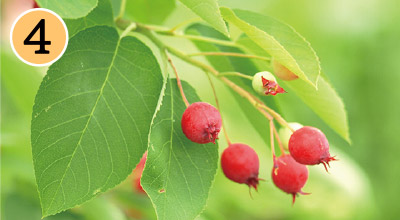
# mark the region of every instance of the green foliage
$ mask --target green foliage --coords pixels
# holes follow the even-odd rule
[[[37,85],[40,83],[41,77],[37,72],[32,72],[32,68],[29,66],[24,64],[20,64],[19,60],[14,59],[11,55],[6,53],[2,53],[1,58],[1,63],[9,65],[1,65],[1,77],[2,85],[8,92],[12,97],[13,101],[15,102],[19,109],[26,117],[30,117],[32,109],[34,97],[37,90]],[[32,74],[27,78],[26,74],[28,72]]]
[[[40,6],[53,10],[63,17],[69,29],[70,41],[66,52],[60,60],[50,66],[37,93],[32,115],[31,130],[32,155],[43,218],[71,208],[74,210],[48,217],[56,219],[125,219],[124,213],[136,213],[129,208],[134,204],[145,217],[153,218],[154,212],[148,208],[152,204],[158,219],[193,219],[199,216],[205,207],[218,167],[218,144],[197,144],[188,140],[181,131],[181,116],[185,108],[176,80],[167,77],[167,60],[160,59],[161,69],[156,57],[165,58],[164,50],[204,70],[203,62],[189,57],[187,48],[181,53],[173,48],[179,47],[180,42],[172,46],[162,43],[158,35],[183,36],[180,31],[165,31],[169,28],[146,24],[162,24],[175,9],[183,6],[172,0],[127,0],[126,5],[118,0],[60,0],[56,1],[38,0]],[[178,0],[209,24],[191,24],[184,32],[198,38],[192,42],[200,52],[225,52],[246,55],[258,55],[267,59],[273,57],[294,72],[301,79],[284,83],[285,87],[295,94],[343,138],[350,142],[347,115],[343,102],[321,71],[319,60],[309,43],[291,27],[268,16],[242,10],[232,10],[226,7],[220,8],[216,0]],[[255,94],[248,78],[257,72],[271,69],[268,61],[242,57],[206,56],[206,60],[219,72],[240,72],[246,79],[235,76],[226,76],[235,84],[261,100],[265,104],[280,114],[279,97],[262,97]],[[7,95],[6,100],[10,96],[21,111],[26,114],[30,113],[33,102],[33,94],[37,87],[38,76],[32,77],[32,84],[24,80],[23,73],[32,70],[21,67],[14,70],[10,65],[6,68],[2,66],[2,79]],[[262,149],[270,142],[267,133],[267,120],[248,100],[230,89],[229,98],[233,96],[249,125],[240,132],[247,138],[259,135],[263,140]],[[117,188],[112,199],[94,197],[115,187],[126,179],[147,149],[148,156],[141,183],[149,198],[131,194],[130,190]],[[28,212],[15,213],[14,218],[38,217],[38,201],[24,202],[23,196],[14,192],[7,194],[7,208],[13,211],[20,200]],[[183,88],[190,103],[200,101],[194,88],[184,81]],[[225,22],[232,24],[232,35],[241,36],[230,38]],[[116,199],[118,205],[125,208],[123,212],[108,201]],[[26,167],[26,161],[12,170],[18,172]],[[140,22],[127,31],[124,25],[132,22]],[[2,63],[15,63],[12,59],[2,58]],[[11,155],[6,164],[20,164],[19,160],[13,163]],[[256,131],[256,135],[247,133],[248,128]],[[31,95],[23,96],[22,90],[29,91]],[[124,17],[113,18],[125,11]],[[158,47],[153,53],[149,48]],[[232,219],[238,211],[232,211]],[[297,108],[291,105],[282,108]],[[154,44],[146,45],[151,40]],[[121,30],[117,31],[115,23]],[[7,177],[12,176],[8,170]]]
[[[142,178],[142,183],[145,190],[148,194],[154,205],[158,218],[163,220],[174,219],[178,220],[183,219],[194,219],[204,209],[213,180],[216,172],[218,159],[218,144],[199,144],[192,142],[186,138],[181,129],[181,118],[186,107],[181,97],[177,84],[175,80],[168,80],[164,97],[160,109],[155,118],[151,128],[148,157]],[[183,87],[186,95],[190,103],[200,101],[195,92],[188,84],[183,82]]]
[[[74,19],[86,16],[91,11],[97,6],[98,2],[98,0],[36,0],[38,4],[40,7],[49,9],[57,13],[58,14],[63,18]]]
[[[113,12],[111,8],[111,5],[110,0],[98,0],[98,5],[87,15],[83,17],[75,19],[64,19],[68,29],[69,34],[70,38],[80,31],[85,29],[91,27],[98,25],[105,25],[114,26]]]
[[[158,64],[150,49],[134,37],[126,36],[119,37],[115,29],[103,26],[99,26],[84,30],[71,39],[67,51],[60,60],[51,66],[39,89],[35,101],[32,123],[32,151],[37,182],[44,216],[50,215],[75,206],[92,198],[100,192],[104,192],[118,184],[127,177],[138,162],[147,147],[147,138],[149,127],[158,99],[162,84],[162,75]]]
[[[224,18],[225,19],[236,26],[246,34],[256,43],[278,61],[289,69],[300,78],[317,88],[321,69],[318,58],[308,42],[291,27],[270,17],[256,13],[242,10],[233,10],[226,8],[220,8]]]
[[[175,8],[175,0],[137,0],[131,1],[133,0],[127,0],[126,11],[128,16],[133,18],[135,21],[145,23],[158,24],[162,23]]]
[[[332,85],[327,81],[325,77],[319,77],[318,90],[317,90],[312,86],[304,81],[297,80],[291,81],[284,81],[287,86],[324,121],[343,138],[349,143],[351,143],[349,132],[349,127],[347,117],[347,113],[343,101],[334,89]],[[254,54],[263,55],[264,51],[247,36],[243,36],[238,41],[239,44],[245,46],[249,52],[253,52]],[[264,63],[260,63],[260,68],[267,68]]]
[[[219,7],[217,1],[218,0],[178,0],[180,1],[191,10],[217,30],[224,34],[228,36],[229,34],[224,21],[222,18]]]

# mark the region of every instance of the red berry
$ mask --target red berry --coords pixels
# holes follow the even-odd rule
[[[274,166],[272,170],[272,179],[275,185],[283,191],[289,194],[292,194],[293,198],[293,204],[294,204],[296,196],[299,194],[305,195],[310,193],[305,193],[301,190],[307,181],[308,177],[308,170],[306,166],[302,164],[296,162],[291,156],[286,154],[279,157],[274,161]]]
[[[318,129],[313,127],[305,126],[295,131],[291,136],[289,140],[289,149],[290,153],[294,159],[298,162],[302,164],[309,165],[314,165],[322,163],[327,171],[327,164],[329,167],[329,162],[337,159],[330,156],[329,149],[329,144],[327,139],[323,133]]]
[[[231,144],[225,149],[221,157],[221,163],[222,169],[226,177],[235,182],[242,184],[246,184],[250,187],[254,187],[256,190],[259,180],[258,176],[259,172],[259,159],[257,154],[252,148],[247,145],[239,143]]]
[[[203,144],[212,142],[214,143],[217,138],[221,128],[221,116],[219,112],[216,108],[209,104],[204,102],[197,102],[188,106],[188,107],[183,114],[181,124],[183,132],[187,138],[196,143]]]
[[[147,160],[147,151],[146,151],[140,161],[136,167],[133,171],[133,179],[132,186],[134,190],[135,191],[139,193],[146,194],[146,193],[143,189],[141,185],[141,179],[142,175],[146,160]]]
[[[294,80],[298,78],[298,76],[294,74],[294,73],[284,66],[278,62],[274,59],[272,59],[272,65],[274,72],[275,75],[282,80],[291,81],[289,80]]]

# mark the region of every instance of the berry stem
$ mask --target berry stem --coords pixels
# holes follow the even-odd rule
[[[274,142],[274,134],[273,129],[274,131],[274,125],[273,120],[271,120],[269,121],[270,127],[270,137],[271,147],[271,151],[273,159],[274,162],[276,157],[275,151]]]
[[[286,154],[284,149],[280,138],[277,131],[276,127],[274,125],[273,129],[274,128],[273,130],[279,146],[280,150],[282,154],[283,155],[285,155]]]
[[[170,64],[175,74],[177,80],[177,84],[180,90],[180,91],[182,98],[182,99],[186,106],[187,108],[190,105],[184,93],[180,78],[179,77],[178,72],[174,64],[173,63],[171,58],[167,51],[166,52],[165,50],[168,61]]]
[[[246,75],[239,72],[220,72],[219,75],[219,77],[224,76],[236,76],[251,80],[253,80],[253,76]]]
[[[193,35],[189,35],[183,34],[173,33],[175,34],[171,35],[170,36],[183,38],[191,40],[198,41],[206,42],[220,45],[225,46],[234,47],[242,49],[244,49],[243,46],[237,44],[231,41],[214,39],[214,38],[205,37]]]
[[[176,25],[169,30],[169,32],[172,32],[170,33],[175,34],[175,31],[189,24],[196,22],[200,22],[202,20],[199,18],[192,18],[194,19],[190,19],[182,22]]]
[[[227,132],[225,124],[224,126],[224,121],[222,116],[222,112],[220,106],[219,101],[217,96],[215,87],[209,74],[210,73],[206,73],[208,79],[211,87],[212,89],[216,104],[217,108],[221,115],[221,122],[225,138],[229,147],[231,144],[231,142],[229,138]]]
[[[196,53],[186,54],[191,57],[192,56],[227,56],[238,57],[251,58],[258,59],[268,61],[272,60],[270,59],[272,58],[260,56],[254,55],[243,54],[239,53],[221,52],[198,52],[200,53]]]
[[[288,122],[283,119],[281,115],[276,112],[272,109],[265,105],[260,105],[260,107],[268,111],[281,125],[286,127],[290,129],[293,132],[296,130],[292,128],[288,123]]]

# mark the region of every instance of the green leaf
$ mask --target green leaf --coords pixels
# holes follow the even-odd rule
[[[197,144],[186,138],[181,129],[181,118],[183,113],[186,108],[179,91],[176,80],[169,80],[167,84],[164,98],[160,110],[157,114],[151,129],[147,160],[141,181],[142,185],[152,201],[159,220],[167,220],[171,219],[178,220],[194,219],[204,209],[213,180],[216,172],[218,160],[218,144]],[[199,101],[194,89],[183,81],[183,88],[188,99],[191,103]]]
[[[216,0],[178,0],[181,2],[187,7],[208,23],[217,30],[227,36],[229,36],[229,34],[225,23],[223,19],[222,18],[219,6]]]
[[[349,128],[347,116],[343,101],[334,89],[327,80],[327,79],[323,77],[323,73],[319,80],[319,89],[315,91],[315,88],[309,84],[305,82],[300,80],[288,81],[284,81],[287,87],[294,91],[302,100],[308,106],[324,121],[335,131],[348,142],[351,143],[349,132]],[[237,42],[251,52],[258,55],[262,52],[260,48],[252,41],[246,36],[242,36]],[[260,68],[267,68],[266,65],[262,63],[258,63]]]
[[[41,201],[42,211],[43,216],[48,216],[78,205],[115,186],[125,179],[132,171],[147,148],[149,128],[156,108],[163,83],[163,79],[159,65],[150,49],[136,38],[129,36],[118,36],[116,29],[105,26],[96,26],[80,32],[71,38],[66,52],[61,59],[52,65],[42,83],[36,97],[33,112],[31,141],[36,180]]]
[[[251,39],[278,61],[285,66],[300,78],[310,84],[317,88],[317,85],[321,70],[319,60],[315,52],[311,47],[309,43],[291,27],[270,17],[252,12],[241,10],[230,10],[232,9],[222,7],[221,12],[225,20],[235,25]]]
[[[127,15],[132,17],[135,21],[145,23],[157,24],[161,24],[170,14],[175,8],[175,0],[133,0],[135,1],[129,0],[131,1],[127,1],[126,7],[126,11]]]
[[[86,16],[91,11],[95,8],[98,3],[98,0],[36,0],[36,1],[40,7],[49,9],[55,12],[63,18],[67,18],[74,19]]]
[[[113,13],[111,4],[109,0],[98,0],[98,5],[86,16],[76,19],[64,19],[68,29],[69,34],[70,38],[80,31],[87,28],[99,25],[106,25],[113,26],[114,24]]]
[[[327,82],[325,78],[321,77],[319,80],[319,89],[316,91],[313,87],[306,83],[302,81],[298,80],[290,81],[286,81],[286,85],[292,89],[303,101],[306,104],[322,119],[335,131],[349,143],[352,143],[349,134],[349,129],[347,115],[344,104],[342,100],[332,86]]]

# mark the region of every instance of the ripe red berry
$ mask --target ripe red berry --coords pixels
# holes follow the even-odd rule
[[[279,157],[274,161],[274,165],[272,171],[272,179],[275,185],[280,189],[288,194],[292,194],[293,198],[293,204],[294,204],[296,196],[299,194],[305,195],[310,193],[301,192],[303,187],[307,181],[308,177],[308,170],[306,166],[296,162],[291,156],[286,154]]]
[[[135,191],[139,193],[146,194],[146,193],[143,189],[141,185],[141,179],[142,175],[146,160],[147,160],[147,151],[146,151],[140,161],[137,165],[135,169],[133,171],[133,177],[132,186],[134,190]]]
[[[214,143],[217,138],[221,128],[221,116],[219,112],[216,108],[209,104],[204,102],[197,102],[188,106],[188,107],[183,114],[181,124],[183,132],[187,138],[196,143],[203,144],[212,142]]]
[[[282,80],[291,81],[289,80],[294,80],[298,78],[298,76],[296,75],[291,71],[287,68],[278,62],[274,59],[272,59],[272,67],[275,75]]]
[[[245,184],[256,189],[260,179],[258,178],[259,170],[259,159],[257,154],[252,148],[247,145],[239,143],[231,144],[224,151],[221,157],[221,163],[222,169],[224,173],[227,178],[233,181],[241,184]]]
[[[327,171],[327,164],[329,167],[329,162],[337,159],[330,156],[329,149],[329,144],[327,139],[323,133],[318,129],[313,127],[305,126],[295,131],[291,136],[289,140],[289,149],[290,153],[294,159],[298,162],[302,164],[309,165],[314,165],[322,163]]]

